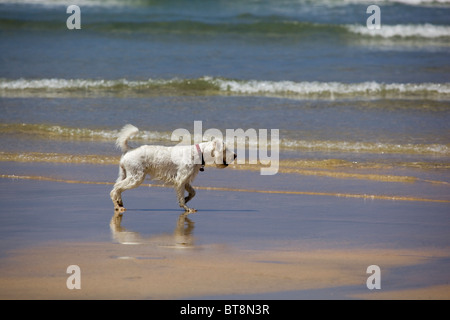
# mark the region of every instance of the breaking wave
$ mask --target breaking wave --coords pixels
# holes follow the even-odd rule
[[[381,25],[381,29],[369,29],[365,26],[359,25],[348,25],[347,28],[350,32],[366,36],[388,38],[392,38],[396,37],[403,38],[426,38],[430,39],[441,38],[450,38],[450,26],[444,26],[428,24],[415,25],[411,24],[409,25]]]
[[[188,94],[203,95],[241,95],[264,96],[278,96],[296,98],[351,98],[360,97],[375,98],[379,97],[386,98],[409,98],[448,99],[450,95],[450,83],[382,83],[373,81],[356,83],[305,81],[298,82],[290,81],[232,80],[234,79],[215,78],[206,76],[195,79],[180,79],[176,78],[167,80],[151,79],[141,81],[124,79],[112,80],[68,79],[0,79],[0,96],[68,96],[80,94],[89,95],[149,95],[170,93],[184,95]]]
[[[52,139],[81,140],[114,140],[118,137],[119,130],[92,129],[86,128],[74,128],[55,125],[37,124],[0,124],[0,134],[21,134],[32,135],[39,138]],[[136,140],[157,141],[170,141],[171,136],[171,132],[145,131],[141,131],[132,139]]]
[[[168,19],[167,17],[154,14],[145,19],[133,21],[123,21],[113,17],[108,21],[93,21],[83,23],[83,29],[97,32],[113,34],[190,34],[213,35],[218,34],[262,36],[271,37],[302,37],[310,34],[331,36],[355,40],[368,37],[397,38],[414,38],[418,40],[434,40],[440,38],[447,40],[450,36],[450,25],[437,25],[428,23],[422,24],[403,24],[393,25],[381,24],[381,30],[369,30],[365,24],[335,24],[308,22],[300,18],[297,20],[291,17],[274,15],[262,16],[246,13],[230,17],[227,21],[220,20],[214,21],[198,18],[193,20],[191,16],[181,16]],[[49,30],[65,30],[65,25],[61,21],[48,19],[42,20],[28,20],[4,18],[0,18],[0,29]],[[120,3],[120,1],[115,1],[110,4]]]
[[[282,140],[281,145],[288,150],[290,148],[298,150],[317,151],[325,151],[344,152],[361,153],[359,152],[382,154],[390,154],[394,153],[403,154],[425,154],[450,155],[450,145],[440,144],[398,144],[375,142],[360,142],[338,141],[327,141],[317,140],[313,141],[299,140]]]
[[[274,94],[306,96],[318,96],[331,97],[335,96],[342,97],[369,96],[406,96],[410,94],[419,95],[444,95],[446,96],[450,94],[450,83],[441,84],[437,83],[393,83],[389,84],[374,82],[349,83],[333,82],[307,82],[279,81],[258,81],[254,80],[248,81],[223,80],[219,79],[210,79],[220,87],[221,91],[250,94]]]

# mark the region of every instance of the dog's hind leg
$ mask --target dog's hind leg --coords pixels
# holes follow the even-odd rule
[[[126,171],[123,165],[120,165],[119,168],[119,174],[117,179],[116,182],[119,182],[125,179],[127,175],[126,172]]]
[[[120,210],[118,209],[124,210],[121,195],[123,191],[131,189],[136,188],[143,182],[145,178],[145,172],[141,172],[132,175],[128,175],[127,177],[122,180],[116,182],[110,194],[112,200],[114,204],[115,210]]]
[[[192,199],[195,195],[196,193],[193,187],[188,183],[185,185],[185,189],[188,193],[188,195],[189,196],[185,197],[185,203],[186,203]]]
[[[125,168],[124,169],[123,165],[120,165],[119,170],[119,174],[114,187],[110,194],[111,198],[113,201],[115,206],[123,207],[123,202],[121,198],[121,192],[123,191],[117,192],[116,185],[126,179],[127,176]]]

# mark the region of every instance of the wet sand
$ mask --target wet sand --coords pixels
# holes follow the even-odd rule
[[[192,204],[199,212],[185,216],[178,208],[173,189],[164,187],[143,187],[124,193],[126,212],[121,216],[114,213],[108,194],[116,174],[116,166],[1,164],[0,197],[3,209],[0,228],[2,239],[0,246],[0,299],[417,299],[450,299],[449,271],[450,264],[449,203],[444,197],[432,199],[441,201],[417,201],[422,184],[396,184],[397,194],[410,199],[391,200],[382,198],[336,196],[348,194],[388,195],[384,182],[369,182],[356,179],[340,179],[334,182],[321,177],[301,177],[279,174],[269,179],[251,171],[210,169],[201,174],[194,184],[200,187]],[[66,272],[68,265],[78,265],[81,270],[81,289],[69,290],[65,284],[69,276]],[[371,265],[379,265],[381,272],[381,289],[368,290],[366,268]],[[276,190],[296,192],[267,192]]]
[[[169,246],[127,246],[108,243],[66,243],[57,245],[43,246],[15,252],[3,267],[0,281],[2,289],[1,299],[192,299],[236,298],[295,299],[329,298],[344,299],[356,298],[371,299],[407,299],[411,298],[428,299],[449,299],[450,285],[425,285],[423,277],[433,278],[427,273],[435,268],[433,260],[448,258],[446,252],[437,250],[400,250],[362,249],[312,250],[237,250],[216,245],[194,249],[182,249]],[[375,261],[382,267],[382,289],[377,292],[370,292],[366,287],[366,268]],[[69,290],[66,286],[68,265],[79,265],[81,272],[81,289]],[[408,274],[406,278],[392,275],[396,269],[417,267],[415,276]],[[397,283],[397,289],[391,289],[391,281],[396,282],[400,279],[404,280],[405,290]],[[413,281],[418,281],[425,287],[417,287]]]

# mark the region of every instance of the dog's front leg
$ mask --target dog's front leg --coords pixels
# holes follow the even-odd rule
[[[186,201],[184,195],[185,188],[185,184],[181,184],[183,185],[177,185],[175,188],[177,195],[178,200],[180,207],[185,209],[186,212],[190,213],[197,212],[197,210],[196,209],[190,208],[186,205]]]
[[[192,199],[195,195],[196,193],[192,186],[191,186],[188,182],[185,186],[186,191],[188,192],[188,196],[186,197],[185,198],[185,203],[186,203]]]

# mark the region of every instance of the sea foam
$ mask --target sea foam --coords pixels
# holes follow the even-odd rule
[[[346,27],[350,32],[358,34],[365,36],[388,38],[398,37],[403,38],[439,38],[443,37],[445,38],[450,37],[450,26],[445,26],[429,24],[425,24],[415,25],[411,24],[401,25],[386,25],[382,24],[380,29],[370,29],[366,26],[360,25],[347,25]]]

